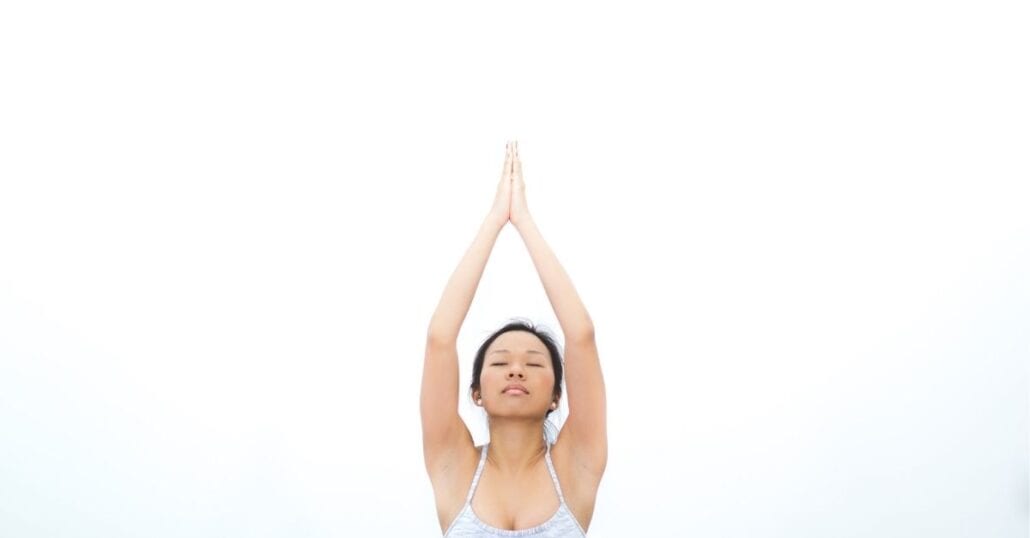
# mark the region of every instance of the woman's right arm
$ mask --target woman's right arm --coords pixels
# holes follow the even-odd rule
[[[456,343],[459,332],[473,299],[490,253],[504,223],[492,213],[483,223],[474,241],[451,276],[430,322],[428,330],[420,399],[424,457],[427,470],[431,475],[442,466],[447,467],[460,453],[459,448],[474,448],[472,437],[458,412],[459,384],[459,367]]]
[[[461,327],[470,307],[486,264],[497,238],[505,223],[491,214],[483,222],[476,237],[450,278],[430,322],[427,336],[431,342],[455,343]]]
[[[514,157],[509,143],[493,206],[481,226],[478,233],[451,276],[429,324],[423,372],[420,401],[425,466],[431,477],[440,476],[437,472],[453,467],[460,458],[475,450],[471,434],[458,413],[459,381],[459,368],[456,344],[459,333],[481,279],[487,261],[500,232],[509,220],[511,195],[511,177]]]

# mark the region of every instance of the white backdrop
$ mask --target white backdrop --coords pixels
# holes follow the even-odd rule
[[[590,536],[807,537],[1025,537],[1028,532],[1028,357],[1030,353],[1030,222],[1028,208],[1028,7],[1019,2],[711,2],[686,5],[452,2],[343,6],[336,2],[100,2],[9,2],[0,7],[0,533],[4,537],[439,536],[432,491],[423,467],[418,406],[425,330],[444,286],[490,206],[508,139],[519,139],[531,212],[575,284],[595,323],[608,393],[610,456]],[[477,344],[510,317],[523,316],[558,329],[528,254],[513,227],[498,238],[459,341],[464,390]],[[486,425],[462,393],[462,412],[481,443]]]

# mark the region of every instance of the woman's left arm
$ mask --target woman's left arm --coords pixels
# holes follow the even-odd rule
[[[607,458],[606,404],[605,388],[594,333],[593,324],[569,277],[531,219],[525,219],[518,224],[517,228],[527,247],[565,336],[565,375],[569,412],[557,442],[564,436],[572,441],[570,451],[586,469],[598,475],[603,473]]]
[[[554,310],[567,341],[592,339],[594,335],[593,323],[571,280],[540,232],[532,218],[527,215],[518,221],[515,226],[524,241],[539,275],[547,296]]]
[[[510,219],[525,243],[565,337],[565,374],[569,412],[556,444],[567,438],[571,442],[572,452],[580,465],[599,476],[604,470],[607,460],[606,400],[605,387],[595,340],[593,323],[570,278],[546,242],[529,213],[525,200],[525,190],[516,146],[513,175]]]

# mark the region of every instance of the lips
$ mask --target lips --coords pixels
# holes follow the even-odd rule
[[[528,394],[528,390],[524,386],[517,384],[508,384],[502,392],[507,394],[509,390],[515,389],[514,393],[519,393],[519,391],[524,394]]]

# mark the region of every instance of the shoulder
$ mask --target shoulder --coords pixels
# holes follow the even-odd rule
[[[560,446],[556,444],[551,448],[551,458],[567,504],[583,529],[588,529],[591,521],[603,472],[598,472],[577,459],[575,454],[568,450],[567,445]]]
[[[595,489],[603,474],[603,468],[599,471],[596,465],[584,458],[582,452],[578,452],[574,444],[568,443],[554,443],[551,447],[551,456],[554,467],[560,478],[567,478],[570,483],[569,486],[574,487],[581,485],[591,486]],[[567,484],[564,479],[562,485]]]
[[[433,467],[427,470],[435,491],[441,488],[459,487],[463,484],[466,489],[470,484],[485,445],[474,446],[470,445],[459,445],[440,456]]]
[[[429,471],[429,476],[432,486],[438,518],[442,529],[446,529],[459,513],[463,506],[482,453],[484,446],[470,446],[457,448],[454,452],[440,459],[439,464]]]
[[[572,431],[567,420],[551,450],[555,461],[561,460],[563,466],[572,472],[577,480],[588,479],[593,479],[599,482],[607,464],[607,436],[605,431],[598,432],[590,431],[588,436],[583,429]]]

